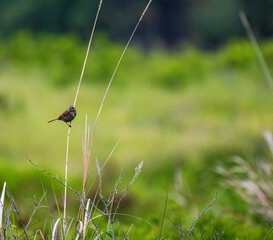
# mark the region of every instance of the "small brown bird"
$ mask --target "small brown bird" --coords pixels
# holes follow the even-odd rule
[[[76,116],[76,110],[74,106],[71,106],[65,111],[57,118],[49,121],[48,123],[58,120],[64,121],[70,128],[71,126],[71,122]]]

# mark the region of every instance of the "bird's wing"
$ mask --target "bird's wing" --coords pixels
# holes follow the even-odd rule
[[[59,117],[58,119],[60,120],[69,115],[70,111],[68,108],[67,110],[62,113]]]

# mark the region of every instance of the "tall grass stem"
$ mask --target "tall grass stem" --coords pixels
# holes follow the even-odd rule
[[[76,105],[77,100],[81,84],[82,80],[85,70],[86,64],[90,50],[91,45],[93,38],[96,26],[96,25],[100,11],[103,0],[100,0],[96,15],[93,25],[89,41],[85,57],[81,74],[74,102],[73,106],[75,107]],[[67,142],[66,160],[65,169],[65,185],[66,187],[67,185],[67,181],[68,163],[68,158],[69,146],[69,142],[70,128],[68,129]],[[65,232],[66,225],[66,204],[67,192],[67,188],[65,187],[64,200],[64,209],[63,224],[63,228],[65,234],[66,230]]]
[[[136,25],[125,47],[120,57],[112,75],[109,82],[107,87],[103,98],[101,104],[95,121],[93,130],[91,138],[90,149],[90,153],[88,154],[91,154],[92,147],[95,133],[98,120],[102,109],[107,95],[111,85],[116,73],[119,66],[129,45],[130,45],[132,39],[138,27],[144,16],[150,5],[152,1],[153,0],[149,0]]]
[[[241,20],[244,27],[251,42],[259,62],[261,66],[268,84],[273,94],[273,80],[270,72],[266,62],[261,51],[255,36],[253,32],[245,14],[243,11],[240,11],[239,14]]]
[[[86,64],[90,50],[91,45],[93,38],[94,33],[95,31],[96,25],[101,8],[101,7],[103,0],[100,0],[100,1],[97,11],[95,19],[93,25],[91,33],[90,38],[88,45],[84,62],[80,78],[76,94],[73,106],[75,107],[76,105],[77,100],[82,80],[85,70]]]
[[[65,234],[66,231],[66,211],[67,195],[67,183],[68,179],[67,181],[68,169],[68,157],[69,149],[69,145],[70,133],[71,129],[70,127],[68,128],[67,141],[66,155],[65,172],[65,183],[64,200],[64,207],[63,224],[63,230]]]
[[[161,235],[163,227],[165,217],[166,213],[167,204],[168,200],[168,188],[167,190],[166,197],[165,201],[163,214],[162,221],[160,228],[158,240],[160,240]]]
[[[266,240],[272,232],[273,231],[273,227],[272,227],[265,237],[264,240]]]
[[[1,196],[0,203],[0,234],[2,230],[2,220],[4,208],[4,198],[5,194],[6,182],[4,182],[4,183]]]

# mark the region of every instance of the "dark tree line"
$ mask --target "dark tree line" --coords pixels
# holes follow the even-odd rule
[[[267,38],[272,36],[273,32],[273,0],[267,0],[159,0],[154,0],[137,34],[136,39],[142,45],[148,47],[155,47],[159,46],[176,47],[186,42],[208,48],[214,48],[234,37],[239,37],[244,35],[244,31],[241,25],[238,15],[239,10],[244,10],[248,17],[255,32],[259,38]],[[11,36],[16,32],[22,30],[27,30],[35,32],[47,32],[60,34],[70,32],[75,33],[84,40],[88,38],[93,20],[95,16],[99,0],[0,0],[0,33],[2,38],[7,38]],[[105,33],[113,40],[123,40],[127,39],[144,7],[148,0],[116,0],[112,1],[104,0],[98,24],[97,30]]]

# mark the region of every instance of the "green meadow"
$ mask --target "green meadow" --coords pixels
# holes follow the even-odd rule
[[[270,220],[263,214],[256,211],[260,205],[247,202],[227,183],[228,179],[217,171],[220,167],[227,170],[232,169],[234,157],[239,156],[251,165],[260,159],[272,161],[270,150],[262,133],[273,128],[272,93],[249,40],[235,39],[220,49],[210,52],[187,46],[171,51],[161,49],[145,50],[132,43],[125,55],[114,79],[98,121],[91,157],[91,163],[88,187],[97,175],[95,159],[102,165],[118,142],[118,144],[102,172],[103,194],[110,195],[122,170],[123,174],[121,189],[125,188],[134,175],[134,168],[143,161],[142,171],[127,193],[120,206],[117,217],[121,225],[128,230],[133,223],[130,233],[130,239],[158,239],[165,206],[166,210],[160,239],[182,239],[179,228],[184,235],[202,211],[207,210],[186,238],[193,239],[264,239],[271,227]],[[38,210],[34,217],[43,220],[30,228],[29,232],[33,232],[58,218],[55,196],[62,209],[63,186],[28,161],[31,160],[57,178],[64,181],[67,125],[60,121],[47,124],[49,120],[57,117],[73,103],[78,84],[87,45],[74,36],[34,35],[22,31],[9,40],[0,39],[0,186],[6,181],[9,195],[14,199],[22,218],[28,220],[38,199],[46,192],[47,200],[45,209]],[[125,44],[111,42],[103,34],[96,34],[92,45],[76,106],[77,116],[71,125],[68,172],[68,185],[78,192],[82,192],[84,126],[86,115],[91,132],[108,83]],[[273,41],[260,42],[262,52],[271,73],[273,68]],[[80,205],[73,193],[68,190],[68,215],[75,218]],[[96,186],[89,191],[90,198],[95,196]],[[273,194],[267,201],[272,204]],[[10,202],[7,196],[5,206]],[[168,191],[167,206],[165,200]],[[242,178],[247,179],[247,172]]]

